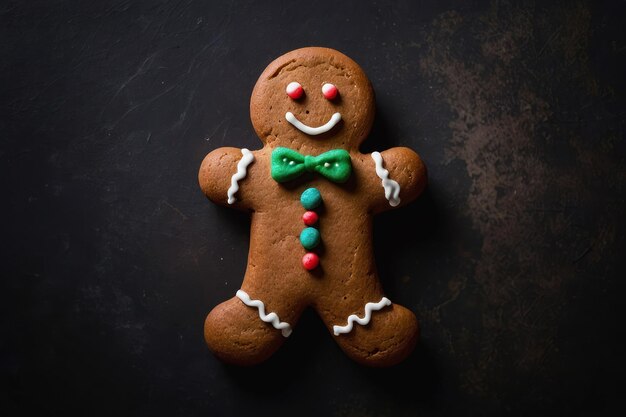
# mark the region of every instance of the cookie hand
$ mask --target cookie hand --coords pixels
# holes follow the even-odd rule
[[[381,187],[381,192],[373,195],[375,195],[374,207],[376,211],[381,211],[408,203],[416,198],[425,188],[427,181],[427,175],[426,168],[421,159],[415,152],[408,148],[404,147],[397,147],[385,151],[381,153],[375,152],[371,154],[372,162],[374,166],[374,170],[379,179]]]
[[[199,184],[202,190],[209,199],[216,203],[224,205],[246,206],[241,195],[240,186],[245,179],[248,173],[248,168],[255,160],[253,153],[246,149],[241,149],[226,147],[214,150],[205,157],[202,163],[198,176]]]

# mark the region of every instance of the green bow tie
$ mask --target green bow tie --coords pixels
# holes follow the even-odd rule
[[[278,147],[272,152],[271,161],[271,177],[278,182],[284,182],[289,181],[298,177],[305,172],[317,172],[328,179],[334,182],[341,183],[347,181],[351,173],[351,169],[350,155],[346,150],[340,149],[333,149],[317,156],[303,155],[296,151],[285,147]]]

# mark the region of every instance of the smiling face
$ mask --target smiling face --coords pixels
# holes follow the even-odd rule
[[[326,150],[333,148],[356,149],[369,133],[374,117],[374,94],[370,82],[360,67],[348,57],[334,50],[325,48],[310,47],[292,51],[280,57],[271,63],[260,76],[253,90],[250,107],[252,123],[260,139],[265,143],[274,146],[283,146],[295,149]]]

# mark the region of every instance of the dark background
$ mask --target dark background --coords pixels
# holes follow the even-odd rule
[[[0,8],[0,179],[1,193],[0,413],[4,416],[37,412],[55,415],[192,416],[268,415],[357,416],[601,415],[621,405],[624,389],[625,191],[625,94],[626,54],[624,1],[528,1],[270,2],[175,1],[2,1]],[[249,119],[249,96],[257,77],[271,60],[292,49],[310,45],[334,47],[350,56],[366,70],[377,92],[378,116],[365,151],[402,145],[415,148],[429,167],[430,188],[414,205],[377,217],[375,241],[383,283],[391,299],[412,309],[422,321],[422,341],[410,359],[394,369],[366,369],[347,360],[314,313],[306,314],[287,344],[268,362],[251,370],[225,366],[213,357],[204,344],[201,325],[209,310],[238,290],[245,268],[249,235],[247,216],[208,203],[197,185],[196,173],[205,154],[220,146],[260,148]]]

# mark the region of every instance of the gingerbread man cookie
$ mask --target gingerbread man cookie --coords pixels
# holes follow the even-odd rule
[[[390,301],[383,292],[374,261],[372,237],[372,217],[377,213],[407,204],[418,196],[426,186],[426,168],[416,153],[403,147],[363,155],[358,148],[371,129],[375,110],[373,89],[362,69],[348,57],[332,49],[310,47],[291,51],[272,62],[261,75],[253,90],[250,107],[251,121],[264,147],[255,151],[227,147],[214,150],[205,157],[199,172],[199,183],[206,196],[215,203],[247,211],[251,214],[250,244],[247,267],[241,288],[234,297],[214,308],[206,318],[204,332],[207,344],[217,357],[227,362],[243,365],[259,363],[272,355],[291,334],[305,308],[312,307],[320,316],[338,345],[352,359],[370,366],[388,366],[398,363],[410,354],[418,338],[418,323],[412,311]]]

